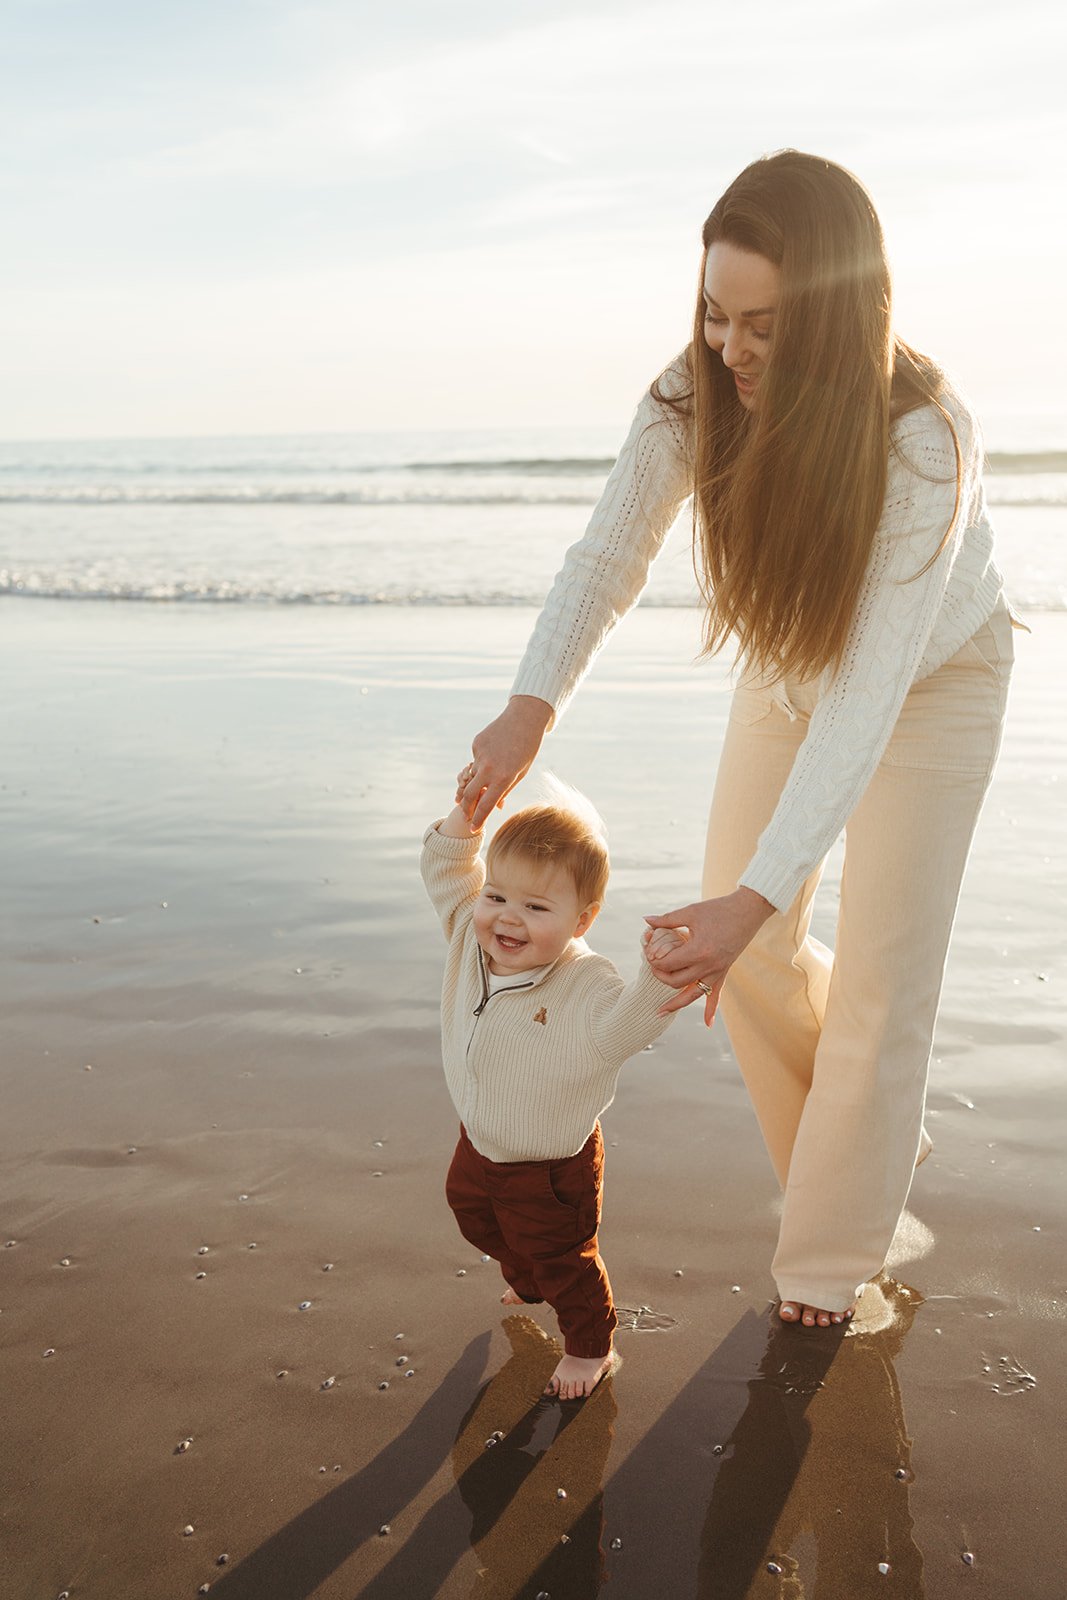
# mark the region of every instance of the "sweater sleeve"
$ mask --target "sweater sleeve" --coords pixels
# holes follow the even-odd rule
[[[474,903],[481,891],[485,878],[484,862],[480,854],[481,833],[468,838],[454,838],[440,833],[436,821],[424,834],[420,865],[421,875],[431,901],[441,921],[446,938],[451,939],[462,922],[470,917]]]
[[[630,430],[582,539],[569,549],[536,624],[511,692],[545,699],[559,716],[615,624],[635,605],[648,580],[649,569],[679,511],[692,490],[692,473],[685,420],[648,390],[637,408]],[[663,392],[674,397],[687,393],[688,371],[684,352],[667,368],[660,381]]]
[[[886,747],[932,631],[979,482],[982,457],[973,421],[961,408],[954,416],[964,472],[956,509],[956,452],[948,425],[937,409],[927,406],[905,415],[893,430],[885,503],[842,660],[819,700],[776,809],[739,881],[783,911],[789,907],[807,876],[827,852],[861,798]],[[952,531],[934,562],[927,566],[952,523]]]
[[[642,954],[638,976],[627,984],[605,958],[601,958],[614,975],[614,982],[602,980],[590,1011],[590,1029],[594,1046],[605,1060],[620,1063],[649,1045],[663,1033],[674,1019],[673,1013],[663,1018],[657,1015],[659,1008],[677,992],[656,977]]]

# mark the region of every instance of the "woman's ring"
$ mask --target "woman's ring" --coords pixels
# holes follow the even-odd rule
[[[711,986],[702,980],[697,980],[697,987],[701,989],[705,996],[711,995]]]

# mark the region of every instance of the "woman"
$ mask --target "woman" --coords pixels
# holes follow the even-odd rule
[[[969,845],[999,747],[1012,655],[1011,626],[981,491],[982,450],[974,421],[939,369],[892,331],[889,271],[880,227],[868,194],[849,172],[819,158],[788,150],[753,163],[731,185],[708,217],[693,342],[648,391],[584,538],[570,550],[536,625],[505,712],[476,738],[456,796],[477,825],[519,780],[613,624],[636,602],[666,531],[691,493],[709,654],[736,635],[745,667],[734,696],[711,809],[701,902],[649,920],[651,927],[689,926],[691,940],[654,964],[676,990],[670,1010],[703,997],[709,1024],[719,1003],[785,1197],[774,1271],[784,1320],[825,1327],[849,1319],[862,1286],[882,1268],[917,1163],[930,1147],[922,1126],[927,1069],[947,947]],[[847,841],[835,954],[809,936],[812,901],[827,851],[843,828]]]

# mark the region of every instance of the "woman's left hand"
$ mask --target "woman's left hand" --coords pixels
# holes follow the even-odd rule
[[[722,986],[728,970],[776,908],[754,891],[742,886],[729,895],[696,903],[666,915],[645,917],[650,929],[686,927],[691,935],[686,942],[659,955],[646,955],[655,974],[665,983],[681,992],[662,1006],[661,1016],[681,1009],[702,997],[705,1001],[705,1022],[709,1027],[714,1019]]]

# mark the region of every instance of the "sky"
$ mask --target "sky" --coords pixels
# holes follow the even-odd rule
[[[1067,195],[1067,9],[1057,0],[794,0],[520,3],[503,0],[323,0],[306,6],[266,0],[0,0],[0,196],[5,232],[0,254],[0,439],[624,423],[646,383],[689,338],[703,219],[729,181],[755,156],[791,144],[848,165],[871,190],[890,245],[899,331],[948,367],[982,411],[1067,414],[1061,377],[1067,363]]]

